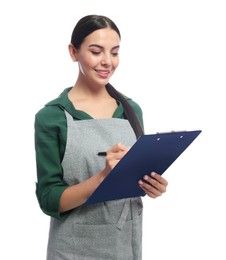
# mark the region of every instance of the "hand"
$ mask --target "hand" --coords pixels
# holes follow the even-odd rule
[[[107,151],[106,160],[106,166],[105,171],[110,172],[122,158],[128,151],[129,149],[129,147],[125,146],[120,143],[118,143],[112,147]]]
[[[140,188],[144,190],[148,196],[152,198],[156,198],[162,195],[162,194],[166,192],[166,190],[168,183],[162,176],[154,172],[153,172],[149,175],[151,176],[145,175],[144,178],[145,181],[139,180],[139,184]]]

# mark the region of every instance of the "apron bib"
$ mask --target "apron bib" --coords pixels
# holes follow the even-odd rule
[[[62,221],[52,218],[50,222],[49,239],[47,253],[47,260],[142,260],[142,213],[143,207],[141,197],[136,198],[117,200],[89,205],[82,205],[72,210],[68,217]],[[67,122],[67,140],[65,152],[62,164],[64,175],[64,181],[69,185],[75,185],[91,177],[100,171],[105,167],[105,158],[97,155],[98,151],[105,151],[117,143],[122,143],[127,146],[132,146],[136,139],[135,135],[128,121],[129,120],[114,118],[102,119],[74,120],[69,113],[65,111]]]

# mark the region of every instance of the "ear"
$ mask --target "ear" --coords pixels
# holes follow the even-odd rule
[[[73,61],[76,62],[77,60],[77,51],[72,44],[69,44],[68,47],[69,53]]]

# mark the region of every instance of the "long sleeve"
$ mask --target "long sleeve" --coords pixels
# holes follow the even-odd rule
[[[61,147],[61,143],[66,143],[59,139],[65,139],[61,125],[63,125],[63,120],[62,112],[55,111],[52,108],[46,107],[40,111],[36,114],[35,119],[35,144],[36,158],[37,174],[36,193],[39,204],[42,211],[48,215],[52,216],[56,218],[60,219],[66,214],[60,214],[59,209],[60,199],[63,192],[68,186],[64,183],[63,178],[63,171],[61,165],[62,158]],[[59,117],[60,112],[61,112],[61,116]]]

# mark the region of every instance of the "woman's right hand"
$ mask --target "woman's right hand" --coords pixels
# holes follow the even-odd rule
[[[119,143],[111,147],[107,152],[106,159],[106,163],[105,172],[108,174],[116,165],[128,151],[129,149],[129,147],[125,146],[120,143]]]

